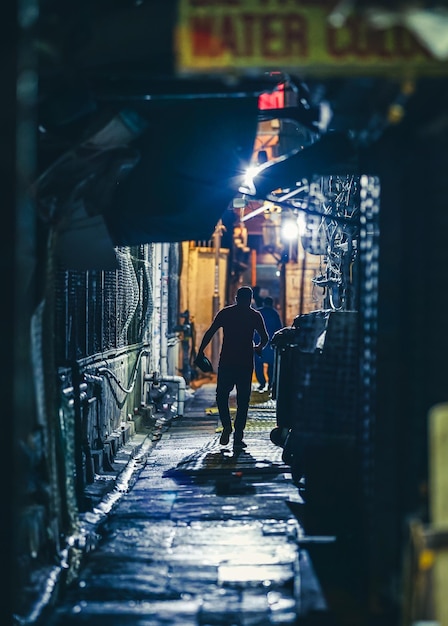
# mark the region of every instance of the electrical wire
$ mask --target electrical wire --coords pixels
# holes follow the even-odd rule
[[[100,367],[96,370],[98,374],[104,374],[110,376],[115,382],[120,389],[122,391],[127,394],[131,393],[134,389],[137,376],[139,370],[138,366],[143,355],[148,354],[148,350],[144,349],[139,352],[134,368],[134,371],[130,387],[129,388],[125,388],[112,370],[106,367]]]

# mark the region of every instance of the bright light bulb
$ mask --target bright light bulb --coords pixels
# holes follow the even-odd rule
[[[292,241],[298,237],[299,232],[297,220],[289,219],[283,221],[282,226],[282,237],[287,241]]]
[[[253,183],[253,179],[259,169],[258,166],[249,166],[246,170],[244,177],[244,184],[249,185]]]
[[[242,185],[238,188],[241,193],[248,193],[254,195],[256,190],[254,185],[253,180],[261,167],[255,165],[251,165],[246,168],[245,172]]]

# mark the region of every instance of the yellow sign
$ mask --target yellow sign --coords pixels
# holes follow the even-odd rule
[[[348,16],[341,27],[335,28],[328,19],[330,11],[324,0],[179,0],[179,19],[177,33],[178,73],[205,72],[240,72],[258,70],[276,70],[306,74],[352,75],[357,74],[422,74],[447,73],[447,63],[437,62],[407,29],[397,26],[384,30],[372,28],[358,13]]]

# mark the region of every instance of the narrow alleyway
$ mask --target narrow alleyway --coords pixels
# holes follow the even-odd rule
[[[275,408],[272,400],[251,404],[245,439],[248,447],[235,457],[230,444],[224,449],[219,444],[219,419],[214,406],[215,385],[207,384],[198,389],[187,404],[184,417],[172,421],[152,447],[128,491],[119,497],[99,529],[101,536],[98,547],[87,555],[80,576],[44,619],[45,626],[95,625],[124,626],[129,624],[142,626],[177,625],[283,625],[309,622],[306,617],[326,614],[324,601],[306,550],[306,537],[292,510],[300,504],[301,498],[281,457],[281,449],[270,443],[269,434],[275,424]]]

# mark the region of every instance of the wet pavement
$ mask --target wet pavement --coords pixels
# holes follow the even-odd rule
[[[185,415],[172,421],[153,435],[150,442],[142,442],[130,468],[126,483],[109,494],[108,503],[99,503],[84,521],[102,514],[102,520],[97,529],[98,543],[85,557],[78,577],[45,615],[42,623],[48,626],[92,625],[99,626],[219,625],[232,626],[257,626],[322,623],[308,620],[310,616],[326,616],[326,605],[306,549],[308,539],[292,510],[303,502],[281,457],[282,450],[270,442],[269,434],[275,424],[275,402],[253,392],[245,438],[248,448],[233,454],[232,441],[225,447],[219,445],[219,418],[214,407],[215,384],[206,384],[198,389],[186,404]]]

